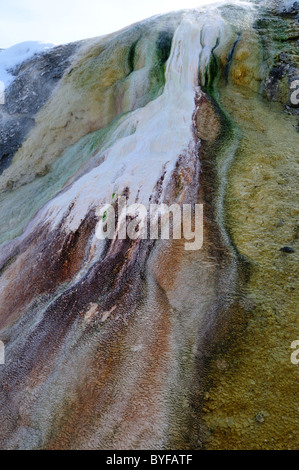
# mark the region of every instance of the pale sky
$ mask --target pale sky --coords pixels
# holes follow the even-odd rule
[[[38,40],[59,44],[102,35],[115,31],[135,22],[157,14],[179,9],[192,8],[216,2],[213,0],[0,0],[0,48],[6,48],[24,41]]]

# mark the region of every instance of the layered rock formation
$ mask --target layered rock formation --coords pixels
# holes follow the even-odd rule
[[[298,449],[298,367],[290,362],[292,341],[298,339],[296,272],[298,264],[298,235],[296,195],[298,132],[298,105],[291,100],[291,84],[298,79],[298,2],[234,2],[155,17],[108,36],[57,47],[35,55],[10,70],[13,79],[5,91],[5,102],[0,107],[0,209],[1,213],[0,252],[0,339],[5,345],[5,365],[0,366],[1,449]],[[202,250],[186,251],[184,240],[99,240],[95,232],[101,219],[97,208],[108,203],[117,208],[118,196],[125,196],[128,203],[204,204],[204,244]]]

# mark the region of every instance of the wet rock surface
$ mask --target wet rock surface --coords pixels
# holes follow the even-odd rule
[[[299,43],[299,2],[295,2],[288,7],[284,7],[278,6],[276,10],[271,10],[267,9],[262,17],[256,22],[256,28],[260,36],[261,43],[264,45],[265,61],[265,65],[268,69],[263,89],[264,94],[269,100],[282,103],[285,107],[286,112],[297,115],[299,124],[299,102],[292,100],[292,95],[293,91],[292,86],[299,78],[299,61],[298,57]]]
[[[30,131],[33,127],[35,122],[34,117],[48,100],[59,81],[70,64],[71,58],[78,48],[80,43],[74,43],[63,46],[59,46],[46,53],[40,54],[25,62],[10,71],[15,78],[12,83],[5,92],[5,104],[0,105],[0,174],[8,167],[14,155],[21,145]]]

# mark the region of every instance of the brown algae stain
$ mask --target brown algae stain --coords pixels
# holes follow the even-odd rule
[[[251,275],[247,285],[243,303],[248,313],[246,332],[236,337],[234,342],[213,362],[210,377],[213,385],[205,397],[203,412],[204,446],[209,449],[299,449],[298,367],[291,363],[291,343],[299,337],[299,323],[298,319],[299,301],[296,291],[298,272],[298,157],[295,151],[299,143],[295,117],[285,115],[281,106],[265,102],[247,86],[247,80],[240,82],[240,73],[246,69],[239,64],[232,71],[230,85],[220,87],[221,103],[244,135],[229,171],[225,203],[226,221],[232,240],[239,252],[247,258],[251,265]],[[279,251],[284,246],[291,246],[295,251],[289,254]]]

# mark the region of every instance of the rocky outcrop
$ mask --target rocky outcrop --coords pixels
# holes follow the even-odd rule
[[[0,173],[9,166],[14,155],[20,147],[35,123],[35,117],[38,112],[48,100],[57,84],[70,64],[70,59],[78,47],[78,44],[72,44],[65,46],[58,46],[46,53],[27,60],[16,67],[12,71],[14,78],[12,83],[5,92],[5,101],[0,108],[1,116],[0,143]]]

